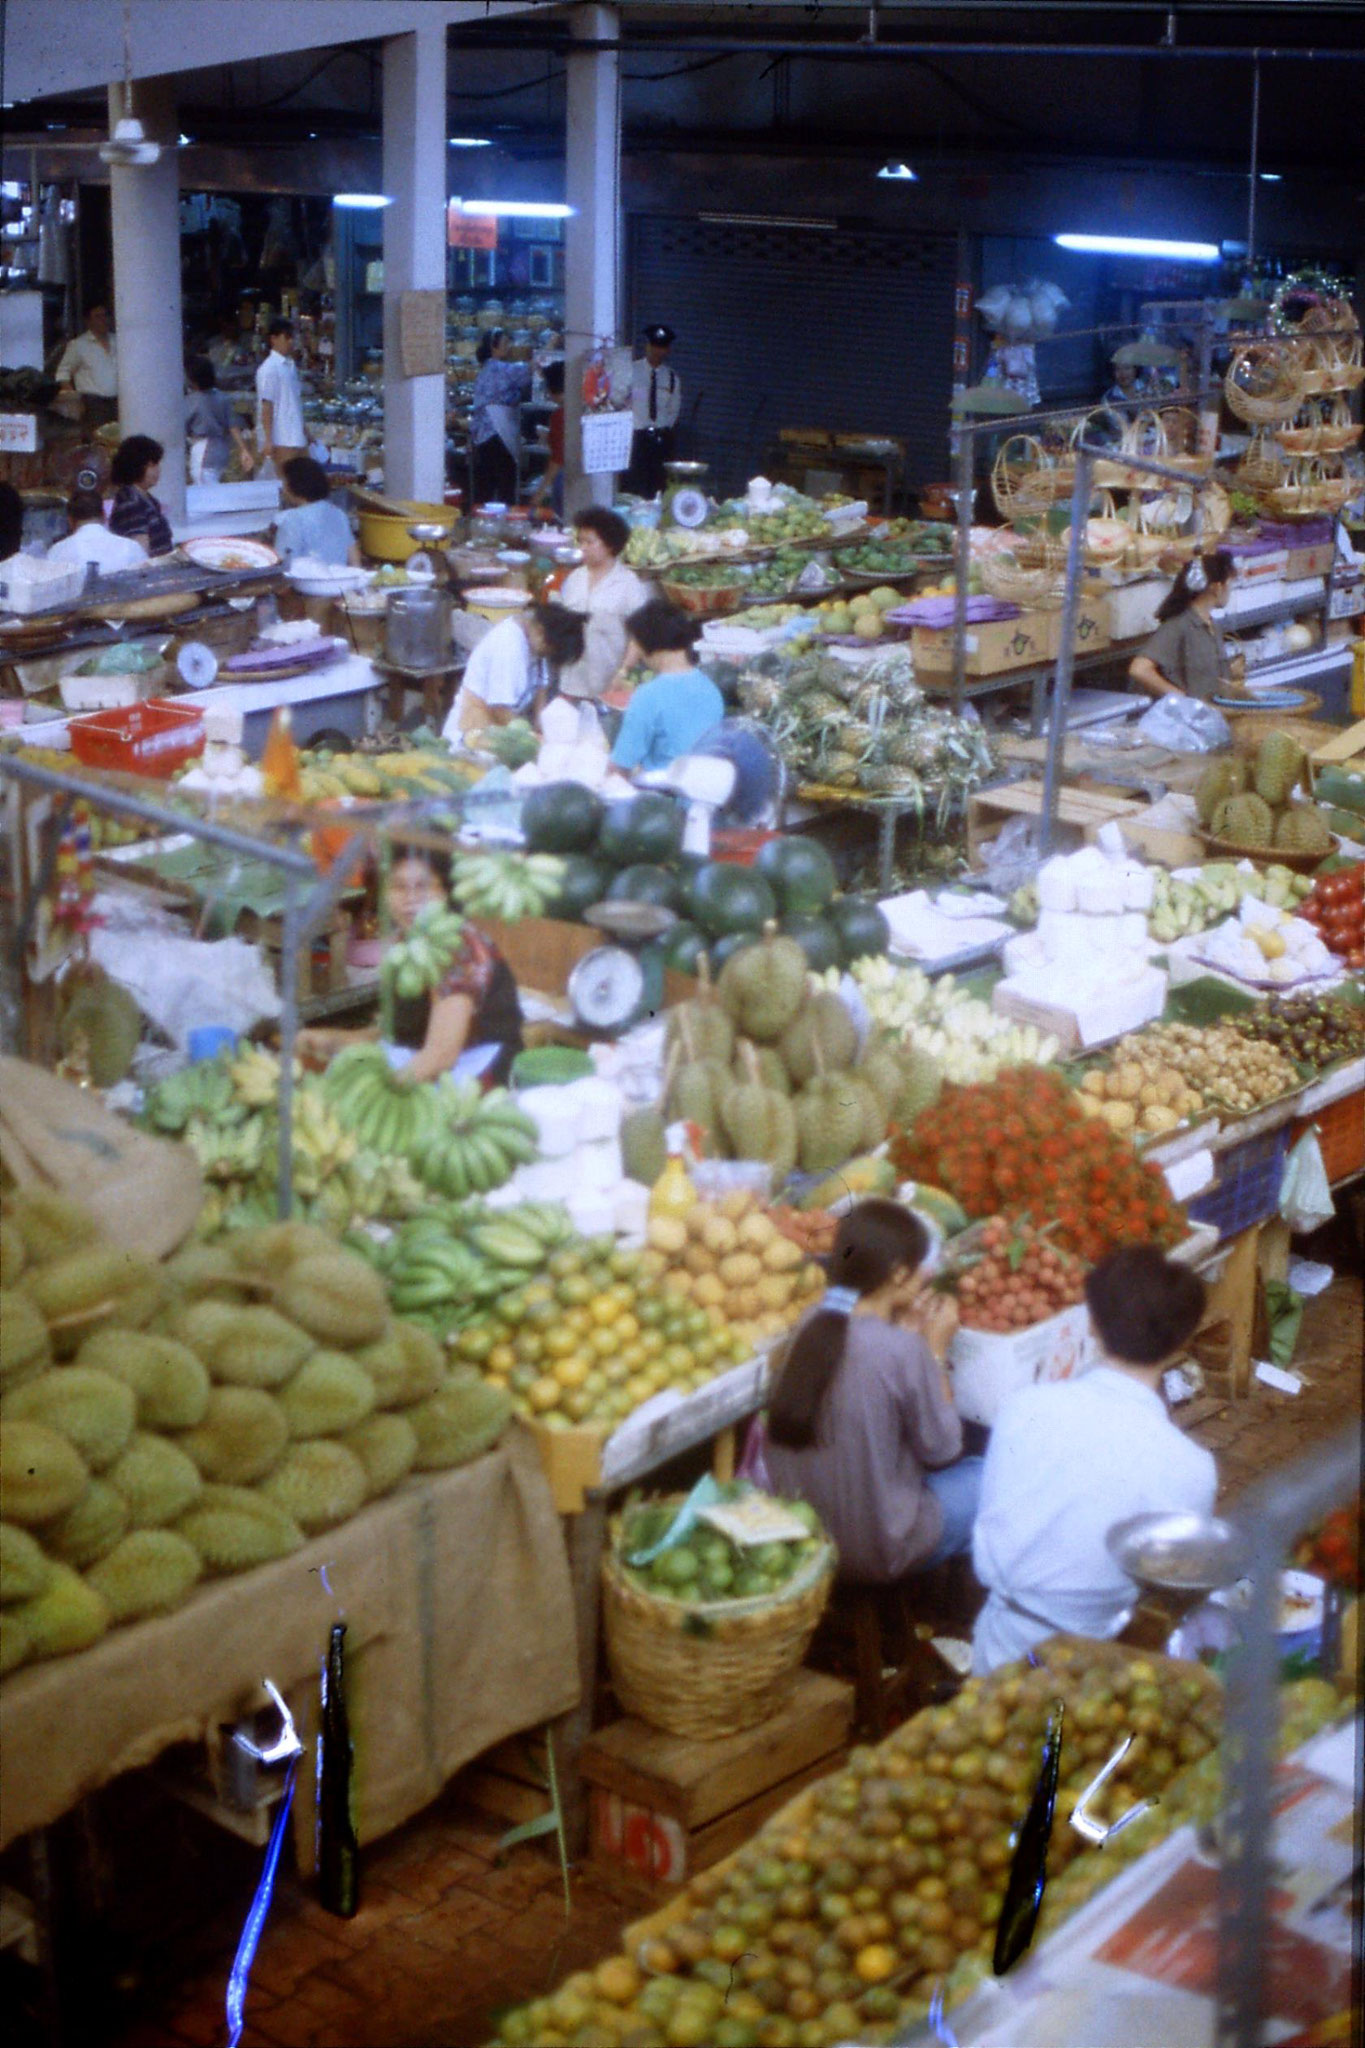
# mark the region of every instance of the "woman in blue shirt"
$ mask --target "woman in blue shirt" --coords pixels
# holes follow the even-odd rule
[[[634,690],[612,750],[612,763],[626,771],[662,769],[693,747],[700,738],[724,717],[724,701],[716,685],[693,662],[693,652],[700,630],[694,619],[664,599],[653,599],[628,616],[626,624],[631,644],[626,651],[627,666],[638,656],[654,672],[650,681]]]
[[[275,545],[286,564],[298,557],[309,557],[335,566],[358,563],[359,556],[346,515],[330,498],[327,474],[320,463],[310,456],[294,456],[284,463],[282,471],[282,494],[287,508],[275,524]]]
[[[496,327],[483,335],[476,350],[480,366],[472,387],[471,435],[473,446],[473,488],[476,502],[514,503],[518,497],[521,404],[530,398],[533,378],[529,364],[507,360],[508,335]]]

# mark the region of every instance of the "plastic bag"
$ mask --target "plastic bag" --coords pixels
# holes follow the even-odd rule
[[[1284,1281],[1268,1280],[1263,1284],[1268,1333],[1267,1345],[1270,1361],[1286,1371],[1291,1366],[1304,1314],[1304,1298]]]
[[[1287,1158],[1279,1195],[1279,1211],[1294,1233],[1307,1234],[1329,1221],[1334,1213],[1333,1199],[1316,1130],[1308,1129],[1292,1148]]]
[[[1145,741],[1178,752],[1211,752],[1231,747],[1231,732],[1226,720],[1215,706],[1183,695],[1167,695],[1160,698],[1137,722],[1135,729]]]

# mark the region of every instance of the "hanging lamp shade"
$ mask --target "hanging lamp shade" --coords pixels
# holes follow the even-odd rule
[[[953,393],[951,408],[954,414],[1003,417],[1028,412],[1028,403],[1016,392],[1002,383],[992,380]]]

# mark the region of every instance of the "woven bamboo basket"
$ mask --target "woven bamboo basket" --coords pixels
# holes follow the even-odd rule
[[[1288,519],[1336,515],[1353,495],[1354,486],[1349,479],[1328,474],[1322,457],[1298,458],[1292,466],[1289,476],[1275,487],[1261,492],[1262,504],[1279,517]]]
[[[1322,744],[1323,726],[1312,718],[1312,712],[1321,706],[1322,699],[1316,692],[1305,692],[1304,705],[1292,712],[1276,712],[1259,709],[1250,700],[1246,710],[1220,706],[1231,730],[1233,751],[1240,755],[1254,756],[1266,736],[1272,731],[1287,734],[1308,754]]]
[[[1130,487],[1134,472],[1119,459],[1130,424],[1126,416],[1110,406],[1099,406],[1081,418],[1072,430],[1071,441],[1073,451],[1083,437],[1113,446],[1113,456],[1094,458],[1091,478],[1097,489],[1121,489]]]
[[[1210,858],[1221,860],[1243,860],[1266,865],[1278,865],[1299,873],[1311,873],[1328,855],[1318,852],[1311,852],[1268,846],[1252,846],[1222,839],[1197,826],[1195,831]],[[1334,834],[1331,852],[1336,852],[1339,843]]]
[[[1064,590],[1064,576],[1059,566],[1043,562],[1027,567],[1017,556],[1002,552],[983,557],[980,567],[981,581],[987,592],[1000,601],[1017,604],[1025,609],[1054,609],[1062,605]]]
[[[740,609],[747,598],[747,585],[741,581],[719,586],[696,586],[661,579],[660,588],[668,600],[694,617],[718,618]]]
[[[1221,483],[1211,482],[1198,496],[1197,505],[1202,514],[1202,521],[1197,539],[1197,545],[1208,546],[1223,536],[1232,523],[1232,505],[1230,495]]]
[[[1047,451],[1037,436],[1017,434],[1007,438],[997,454],[992,473],[992,492],[996,506],[1004,519],[1035,516],[1048,510],[1058,496],[1055,468]]]
[[[602,1564],[603,1621],[608,1658],[617,1699],[626,1711],[667,1732],[703,1741],[728,1736],[757,1725],[779,1711],[827,1602],[835,1574],[835,1551],[829,1543],[770,1598],[688,1605],[652,1594],[630,1580],[613,1553]]]
[[[1303,408],[1307,416],[1301,423],[1275,431],[1274,440],[1291,456],[1342,453],[1359,440],[1362,433],[1361,423],[1351,421],[1345,394],[1337,393],[1329,405],[1322,399]]]
[[[1291,419],[1305,396],[1304,374],[1307,363],[1302,351],[1312,344],[1268,340],[1244,344],[1233,353],[1224,381],[1225,399],[1232,413],[1250,425],[1273,425]]]
[[[1236,483],[1244,489],[1257,492],[1274,488],[1284,479],[1286,466],[1282,452],[1266,429],[1261,429],[1252,435],[1247,448],[1243,451],[1234,473]]]

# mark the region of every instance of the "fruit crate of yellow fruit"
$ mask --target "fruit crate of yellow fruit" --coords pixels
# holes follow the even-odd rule
[[[633,1562],[683,1503],[678,1499],[639,1506],[628,1513],[602,1568],[604,1632],[614,1688],[624,1710],[672,1734],[704,1741],[737,1734],[778,1712],[826,1604],[835,1574],[836,1552],[806,1503],[764,1503],[769,1510],[783,1509],[805,1532],[792,1539],[740,1547],[699,1520],[685,1539],[661,1550],[646,1569]],[[749,1489],[739,1483],[720,1490],[723,1501],[741,1498]]]
[[[783,1232],[752,1189],[734,1188],[713,1201],[698,1200],[684,1217],[652,1217],[644,1261],[665,1293],[720,1312],[733,1334],[743,1337],[752,1349],[768,1343],[790,1328],[825,1285],[824,1271]]]

